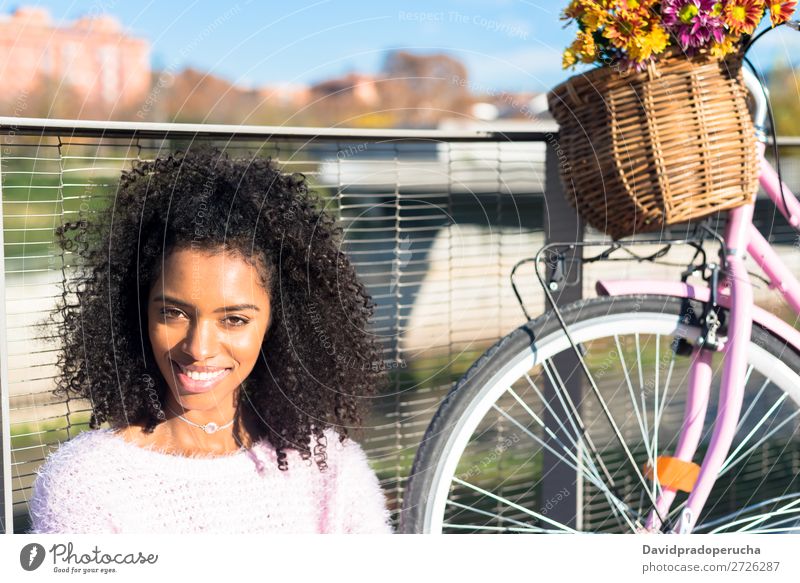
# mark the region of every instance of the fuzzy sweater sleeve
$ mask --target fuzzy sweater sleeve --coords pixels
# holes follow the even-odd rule
[[[97,476],[97,461],[90,456],[85,455],[87,443],[79,437],[61,445],[57,451],[51,454],[39,468],[33,484],[29,508],[31,519],[30,534],[59,533],[81,534],[88,533],[113,533],[117,531],[99,493],[96,482],[91,476]]]
[[[336,470],[335,485],[329,505],[332,522],[330,532],[339,533],[354,533],[393,534],[389,512],[386,505],[386,498],[376,474],[369,465],[365,452],[357,442],[347,439],[341,446]]]

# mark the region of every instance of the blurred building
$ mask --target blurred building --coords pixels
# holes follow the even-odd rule
[[[308,103],[311,99],[311,90],[307,85],[286,83],[259,87],[256,91],[261,101],[268,102],[274,102],[287,107],[299,109]]]
[[[376,85],[376,78],[370,75],[355,73],[350,73],[344,76],[324,81],[310,87],[310,99],[315,100],[328,100],[332,99],[345,100],[357,105],[375,106],[380,98]]]
[[[65,26],[54,22],[46,9],[35,7],[20,7],[10,15],[0,15],[0,82],[6,97],[34,92],[48,81],[54,82],[57,90],[69,89],[84,107],[98,104],[119,107],[140,103],[151,87],[150,46],[147,40],[129,36],[114,17],[104,14],[83,17]]]

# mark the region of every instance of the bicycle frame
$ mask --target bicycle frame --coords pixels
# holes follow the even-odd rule
[[[741,411],[746,367],[746,354],[753,320],[776,332],[800,352],[800,333],[777,317],[755,307],[750,279],[744,264],[745,255],[749,255],[765,273],[772,288],[777,289],[796,313],[800,316],[800,283],[780,259],[777,254],[752,223],[754,203],[730,210],[724,238],[727,254],[728,277],[718,288],[719,304],[729,308],[728,337],[723,349],[724,358],[718,409],[710,444],[700,468],[700,472],[675,529],[679,533],[691,533],[729,452]],[[688,462],[692,460],[700,440],[710,392],[712,350],[705,348],[694,347],[684,419],[674,457]],[[711,294],[709,289],[675,282],[631,280],[597,282],[598,292],[604,295],[643,294],[664,294],[707,301]],[[777,173],[764,157],[765,143],[759,140],[760,183],[766,193],[791,225],[797,228],[800,223],[800,202],[784,183],[782,196]],[[676,495],[676,490],[664,488],[656,501],[656,509],[650,513],[646,525],[647,530],[656,531],[661,528],[660,516],[666,516]]]

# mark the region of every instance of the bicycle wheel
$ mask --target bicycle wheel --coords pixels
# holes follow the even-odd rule
[[[590,388],[566,337],[553,314],[547,313],[512,332],[487,351],[452,389],[433,418],[416,455],[401,514],[402,532],[523,532],[546,533],[585,532],[637,532],[644,522],[661,487],[656,476],[645,471],[657,456],[672,456],[680,433],[687,396],[686,387],[692,356],[681,339],[693,344],[701,330],[686,314],[703,312],[701,303],[663,296],[601,297],[577,302],[561,310],[635,464],[630,461]],[[800,532],[800,356],[782,340],[754,323],[748,354],[745,395],[734,443],[693,532]],[[702,460],[716,414],[722,354],[713,354],[711,393],[695,461]],[[666,528],[675,521],[689,494],[679,491],[665,522]]]

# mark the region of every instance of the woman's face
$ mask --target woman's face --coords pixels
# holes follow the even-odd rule
[[[209,410],[228,409],[233,403],[233,393],[253,369],[259,357],[263,339],[270,320],[270,299],[260,280],[256,269],[238,255],[227,252],[216,254],[188,249],[174,251],[165,261],[162,274],[152,286],[148,300],[148,332],[156,361],[171,390],[172,398],[185,409]]]

